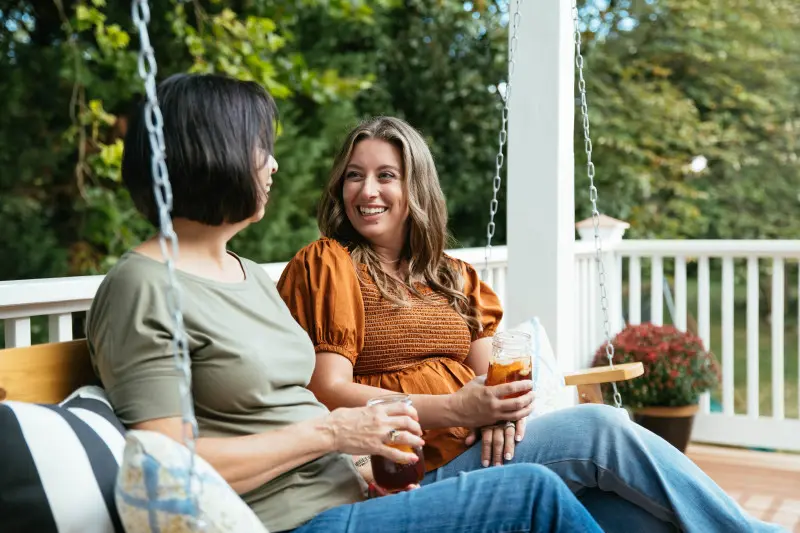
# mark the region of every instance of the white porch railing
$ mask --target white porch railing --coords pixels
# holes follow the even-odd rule
[[[800,376],[785,376],[785,361],[800,358],[800,343],[786,346],[787,327],[792,339],[797,339],[800,323],[788,325],[785,321],[787,295],[786,268],[796,269],[800,255],[800,241],[721,241],[622,240],[620,233],[603,241],[604,257],[612,334],[619,331],[625,322],[638,323],[644,319],[658,324],[670,320],[682,329],[696,324],[696,332],[717,356],[722,366],[721,409],[714,413],[709,396],[703,398],[693,434],[694,441],[800,451],[800,422],[793,413],[800,411],[800,398],[787,408],[788,400],[798,395]],[[73,334],[73,313],[87,310],[103,276],[87,276],[8,282],[0,282],[0,320],[4,320],[5,346],[10,347],[31,345],[33,317],[47,317],[47,340],[52,341],[70,340]],[[575,243],[575,348],[580,366],[588,366],[594,353],[603,341],[602,316],[600,312],[593,242],[579,241]],[[759,265],[771,266],[770,349],[768,362],[761,359],[759,317]],[[507,248],[493,247],[487,280],[505,304],[508,289],[506,285]],[[746,278],[746,289],[741,291],[746,301],[746,325],[737,328],[735,314],[737,265]],[[452,255],[468,262],[480,271],[484,268],[484,248],[449,250]],[[743,370],[745,374],[746,398],[738,403],[735,375]],[[262,265],[274,280],[279,277],[286,263]],[[761,378],[761,366],[767,363],[772,367],[768,387]],[[746,353],[743,365],[736,365],[735,353]],[[769,415],[761,411],[761,399],[768,398]],[[642,281],[642,270],[649,271],[649,289]],[[721,272],[721,284],[712,283],[712,275]],[[719,320],[715,320],[715,309],[720,309]]]
[[[800,240],[625,240],[611,246],[618,271],[627,273],[625,279],[619,274],[616,294],[620,299],[624,293],[618,287],[627,289],[627,322],[638,323],[644,320],[659,324],[670,321],[681,329],[690,328],[700,336],[707,348],[714,352],[721,366],[722,376],[719,409],[713,413],[708,395],[701,399],[701,411],[695,423],[693,440],[705,442],[800,451],[800,374],[796,371],[789,377],[785,371],[787,361],[800,359],[800,345],[798,341],[800,305],[794,314],[795,324],[787,324],[787,304],[793,292],[786,277],[795,278],[795,287],[800,287],[800,279],[786,274],[799,273]],[[768,335],[763,330],[759,311],[762,280],[768,285]],[[642,269],[649,268],[649,290],[643,292]],[[769,338],[763,349],[769,355],[762,357],[761,337]],[[643,300],[649,300],[649,316],[644,315]],[[762,379],[763,367],[769,367],[769,379]],[[745,309],[737,310],[737,300],[743,300]],[[769,272],[765,277],[759,267],[768,267]],[[792,347],[786,344],[787,337],[794,340]],[[671,271],[671,281],[665,275],[666,270]],[[740,372],[745,379],[735,379]],[[736,388],[737,380],[745,386]],[[762,412],[762,400],[767,406]],[[793,414],[787,418],[787,409]],[[583,333],[592,335],[591,329]]]
[[[49,343],[73,339],[73,314],[88,310],[92,300],[104,276],[77,276],[71,277],[0,282],[0,320],[4,323],[5,347],[18,347],[29,346],[32,341],[32,317],[47,317],[47,330]],[[507,269],[507,252],[505,246],[494,248],[489,262],[488,281],[499,293],[501,300],[505,300],[505,276]],[[479,248],[450,250],[448,253],[472,264],[481,271],[484,267],[484,248]],[[278,280],[287,263],[271,263],[261,265],[273,280]]]

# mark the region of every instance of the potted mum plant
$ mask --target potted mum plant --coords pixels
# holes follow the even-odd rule
[[[720,379],[719,368],[713,356],[705,348],[700,338],[691,333],[681,331],[671,325],[657,326],[650,323],[626,326],[612,341],[615,350],[614,363],[642,362],[644,367],[644,374],[640,377],[617,384],[624,406],[632,411],[634,421],[665,439],[684,453],[688,444],[698,404],[700,394],[717,386]],[[601,345],[594,357],[593,366],[604,366],[608,364],[605,347]],[[610,384],[603,392],[611,398]]]

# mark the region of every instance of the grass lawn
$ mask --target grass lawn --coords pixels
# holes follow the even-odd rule
[[[747,340],[746,317],[746,288],[743,282],[737,286],[735,292],[734,317],[735,328],[734,337],[734,359],[735,413],[740,414],[747,414],[747,365],[746,358]],[[790,418],[798,418],[798,363],[800,359],[798,352],[798,328],[797,309],[785,302],[784,331],[784,387],[785,417]],[[762,318],[759,335],[759,393],[760,415],[772,416],[772,378],[771,325]],[[722,363],[721,284],[719,279],[714,279],[714,273],[712,269],[711,292],[710,296],[711,312],[710,347],[721,367]],[[697,320],[697,280],[690,277],[687,281],[687,312]],[[643,288],[642,321],[646,320],[649,303],[649,288]],[[721,383],[717,390],[712,391],[712,409],[721,408]],[[665,296],[664,323],[672,323]],[[627,308],[627,297],[623,305]]]

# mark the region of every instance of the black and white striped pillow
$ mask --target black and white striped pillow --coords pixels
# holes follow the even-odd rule
[[[114,495],[116,480],[125,445],[124,439],[125,429],[116,417],[102,389],[92,386],[80,388],[57,406],[12,401],[0,402],[0,531],[7,533],[29,532],[46,533],[124,533],[117,513]]]

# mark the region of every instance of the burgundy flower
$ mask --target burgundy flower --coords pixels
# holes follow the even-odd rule
[[[700,393],[717,386],[719,382],[719,368],[714,358],[704,347],[701,339],[694,334],[680,331],[672,325],[656,326],[649,322],[625,327],[612,341],[615,352],[614,363],[643,362],[645,371],[642,376],[617,384],[625,405],[633,408],[651,405],[686,405],[696,403]],[[604,345],[598,348],[592,366],[604,366],[608,364]],[[610,386],[603,389],[610,396]]]

